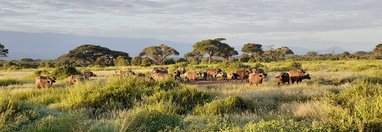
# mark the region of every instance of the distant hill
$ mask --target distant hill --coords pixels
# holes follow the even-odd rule
[[[66,53],[70,50],[80,45],[85,44],[92,44],[104,46],[109,48],[113,50],[123,51],[129,53],[131,57],[138,55],[143,48],[154,45],[158,45],[163,43],[173,47],[181,53],[179,57],[183,57],[183,54],[192,50],[193,43],[188,43],[174,42],[167,40],[161,40],[150,38],[132,38],[128,37],[122,38],[107,37],[85,36],[67,34],[51,33],[34,33],[18,32],[0,31],[0,43],[4,44],[10,51],[9,57],[0,59],[6,59],[8,60],[25,58],[42,59],[55,59],[59,56]],[[302,55],[309,51],[316,51],[321,54],[334,53],[341,53],[347,50],[339,47],[333,47],[326,49],[310,49],[298,47],[289,47],[297,54]],[[237,51],[241,52],[242,45],[235,45],[234,47]],[[268,47],[266,44],[262,47]]]
[[[148,38],[128,38],[130,37],[123,38],[103,37],[85,36],[65,34],[49,33],[34,33],[16,32],[0,31],[0,43],[4,44],[9,50],[10,54],[5,58],[0,59],[19,59],[23,58],[44,59],[55,59],[59,56],[80,45],[85,44],[92,44],[104,46],[114,50],[123,51],[129,53],[131,57],[138,55],[143,48],[149,46],[163,44],[161,43],[167,44],[182,53],[190,51],[192,48],[192,44],[187,44],[169,41],[164,40],[160,40]]]
[[[303,55],[310,51],[315,51],[319,53],[320,54],[328,54],[332,53],[336,54],[345,52],[346,50],[340,47],[331,47],[327,49],[310,49],[298,47],[289,47],[293,52],[294,50],[294,53],[299,55]],[[352,51],[347,51],[350,52],[354,52]]]

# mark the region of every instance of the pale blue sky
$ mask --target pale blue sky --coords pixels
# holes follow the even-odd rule
[[[382,42],[382,0],[376,0],[0,0],[0,31],[34,32],[39,33],[46,32],[71,34],[89,36],[124,37],[151,38],[162,40],[167,40],[184,43],[194,43],[203,39],[221,37],[227,38],[230,45],[238,46],[250,42],[261,43],[267,45],[279,45],[322,49],[337,46],[350,50],[370,50],[377,44]]]

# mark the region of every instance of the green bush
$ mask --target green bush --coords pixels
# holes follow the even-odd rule
[[[3,79],[1,80],[0,81],[0,86],[5,86],[17,84],[21,84],[21,82],[17,80],[13,79]]]
[[[71,75],[76,75],[81,73],[73,66],[67,64],[63,64],[65,65],[62,65],[54,69],[54,71],[50,74],[53,76],[59,78],[65,78]]]
[[[342,91],[333,95],[330,95],[328,100],[331,105],[331,110],[328,117],[321,121],[320,126],[331,129],[335,131],[382,131],[382,106],[382,90],[380,85],[377,85],[366,82],[357,82],[357,84],[349,88],[346,88]]]
[[[34,72],[35,76],[39,76],[46,75],[44,76],[49,75],[50,75],[50,72],[48,70],[42,69],[44,70],[38,70]]]
[[[128,109],[134,106],[135,102],[142,100],[142,97],[151,95],[156,91],[169,90],[178,88],[179,84],[172,80],[167,81],[159,82],[152,81],[148,79],[143,79],[133,77],[129,78],[111,78],[105,83],[101,81],[96,82],[96,81],[75,85],[74,88],[70,90],[68,97],[63,100],[59,107],[66,109],[79,108],[94,108],[98,110]]]
[[[211,102],[206,104],[203,106],[199,106],[195,108],[195,114],[214,115],[222,115],[232,113],[241,113],[249,111],[253,111],[254,107],[251,101],[242,98],[237,96],[230,96],[223,100],[215,100]]]
[[[302,64],[298,62],[292,62],[291,64],[290,62],[289,68],[292,69],[296,70],[301,69],[302,69]]]
[[[28,127],[24,129],[24,131],[53,132],[51,131],[58,132],[77,131],[87,131],[91,130],[91,121],[86,121],[87,119],[88,118],[83,115],[85,114],[69,112],[71,113],[67,113],[58,115],[50,115],[43,118],[32,124]]]
[[[197,89],[191,88],[184,88],[180,90],[172,90],[165,92],[160,92],[155,94],[148,99],[151,103],[168,102],[170,102],[179,107],[181,111],[177,114],[184,114],[190,111],[192,111],[195,106],[199,105],[203,105],[208,102],[212,99],[210,95],[206,93],[197,91]]]
[[[33,105],[25,102],[10,95],[4,94],[2,94],[2,98],[0,98],[0,130],[3,131],[20,131],[21,128],[27,124],[30,124],[37,120],[42,118],[42,117],[54,114],[52,111],[45,108],[42,108],[36,105]]]
[[[124,119],[126,121],[123,125],[123,131],[142,132],[152,132],[170,130],[175,127],[182,125],[182,120],[178,117],[177,116],[161,112],[154,110],[136,110],[138,111],[133,111],[127,114]]]

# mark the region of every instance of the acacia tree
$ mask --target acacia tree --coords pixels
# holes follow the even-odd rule
[[[203,56],[202,54],[195,52],[189,52],[185,54],[184,57],[185,58],[190,62],[194,62],[199,63],[201,60]]]
[[[248,55],[252,57],[259,56],[261,56],[264,52],[262,48],[262,45],[260,44],[250,43],[248,43],[244,45],[242,49],[242,51],[243,53]]]
[[[0,43],[0,57],[7,57],[8,52],[9,54],[8,50],[7,48],[6,50],[4,45]]]
[[[212,58],[212,57],[216,56],[217,57],[222,57],[225,59],[230,59],[228,58],[232,56],[238,54],[236,50],[225,43],[220,42],[227,39],[223,38],[218,38],[214,39],[211,39],[203,40],[199,42],[195,43],[195,45],[193,45],[194,50],[190,52],[193,53],[198,53],[202,55],[208,54],[208,62],[210,65]]]
[[[373,49],[374,55],[377,59],[381,59],[382,57],[382,44],[377,44],[379,45],[375,45],[377,46]]]
[[[222,43],[220,48],[217,54],[217,56],[224,58],[225,60],[229,60],[232,56],[238,55],[238,52],[232,47],[227,44],[223,43]]]
[[[286,55],[290,55],[294,54],[292,50],[287,47],[282,47],[275,49],[276,54],[280,57],[285,57]]]
[[[100,58],[99,60],[103,60],[112,62],[119,56],[125,57],[129,59],[131,59],[129,56],[129,54],[124,52],[111,50],[105,47],[97,46],[99,45],[95,45],[85,44],[87,45],[82,45],[70,51],[69,52],[69,53],[63,55],[58,58],[59,61],[62,61],[76,64],[77,65],[86,65],[95,64],[95,63],[99,57]],[[98,63],[100,61],[96,62]]]
[[[310,51],[306,53],[305,56],[308,57],[313,58],[317,56],[318,56],[318,52],[314,51]]]
[[[177,51],[173,48],[166,46],[168,45],[162,44],[159,46],[151,46],[143,49],[141,53],[140,54],[141,57],[146,57],[150,59],[156,64],[161,65],[159,64],[164,64],[164,63],[168,56],[175,55],[179,55],[179,52]]]

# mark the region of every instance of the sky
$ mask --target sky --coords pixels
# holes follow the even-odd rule
[[[315,49],[323,49],[333,47],[339,47],[349,50],[372,50],[376,44],[382,43],[382,0],[376,0],[0,0],[0,31],[6,31],[36,33],[57,33],[89,36],[112,37],[146,38],[193,44],[198,41],[206,39],[222,37],[227,38],[227,43],[237,47],[249,42],[268,45],[301,47]],[[9,39],[23,39],[17,37]]]

